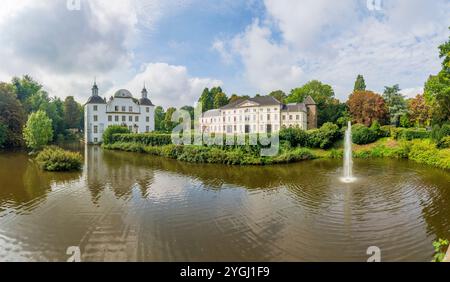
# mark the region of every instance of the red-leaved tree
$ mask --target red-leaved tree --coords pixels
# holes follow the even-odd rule
[[[375,93],[371,91],[356,91],[351,94],[347,103],[353,122],[363,124],[369,126],[376,120],[383,124],[386,120],[388,111],[384,100],[381,95]]]

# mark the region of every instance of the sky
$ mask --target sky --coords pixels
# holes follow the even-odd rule
[[[368,89],[381,93],[385,86],[399,84],[405,95],[411,97],[422,92],[424,83],[429,75],[439,72],[441,63],[437,47],[448,39],[450,22],[450,0],[231,0],[48,0],[44,1],[24,0],[2,0],[0,12],[0,81],[10,81],[12,77],[28,74],[44,85],[51,96],[74,96],[83,104],[90,95],[94,78],[98,83],[100,95],[108,97],[121,88],[127,88],[138,98],[145,82],[152,103],[163,107],[193,105],[205,87],[221,86],[228,95],[265,95],[279,88],[287,93],[313,79],[317,79],[332,86],[339,100],[345,101],[352,90],[357,74],[364,74]]]

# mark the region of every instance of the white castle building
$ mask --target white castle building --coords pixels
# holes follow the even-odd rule
[[[303,103],[287,104],[283,104],[276,99],[270,96],[258,96],[253,98],[241,98],[219,109],[210,110],[205,112],[200,119],[200,127],[202,132],[231,134],[238,133],[264,133],[277,132],[283,127],[298,127],[305,130],[317,128],[317,109],[315,101],[309,96],[305,99]]]
[[[154,131],[154,113],[155,107],[148,98],[148,93],[145,87],[143,89],[141,99],[135,99],[128,90],[122,89],[117,91],[108,101],[98,95],[98,88],[95,82],[92,88],[92,95],[84,106],[84,125],[85,143],[90,144],[98,144],[102,142],[102,136],[105,129],[111,125],[120,125],[128,127],[131,132],[141,133]]]

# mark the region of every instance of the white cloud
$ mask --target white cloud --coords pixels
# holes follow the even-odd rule
[[[8,81],[14,76],[29,74],[44,85],[50,95],[62,97],[73,95],[81,102],[85,102],[91,94],[90,89],[95,76],[103,93],[111,93],[118,89],[118,85],[128,85],[135,95],[140,95],[142,85],[145,80],[153,94],[153,103],[167,105],[193,104],[194,95],[199,95],[202,87],[222,83],[213,79],[190,77],[185,67],[148,63],[142,73],[134,69],[134,49],[138,43],[140,33],[142,29],[151,30],[158,21],[180,9],[184,9],[192,1],[132,0],[81,0],[81,10],[68,11],[66,0],[37,1],[25,0],[21,1],[3,0],[0,12],[0,55],[2,62],[0,73],[0,80]]]
[[[154,105],[160,105],[164,107],[180,107],[186,105],[193,106],[193,102],[198,100],[201,93],[205,87],[221,86],[223,84],[220,80],[216,80],[208,78],[203,78],[193,77],[189,75],[186,67],[170,65],[165,63],[151,63],[143,66],[142,71],[121,87],[119,88],[125,88],[131,91],[135,97],[140,97],[140,93],[145,82],[147,90],[149,91],[149,97]],[[107,94],[112,95],[114,91],[112,90]]]
[[[365,1],[350,0],[346,1],[327,1],[323,0],[313,1],[265,0],[267,16],[251,24],[220,52],[231,52],[243,62],[246,81],[258,92],[262,91],[267,92],[279,88],[287,91],[312,79],[318,79],[332,85],[339,99],[346,99],[352,88],[357,74],[363,74],[370,89],[381,92],[385,85],[399,84],[405,88],[414,88],[424,83],[429,75],[438,71],[440,67],[437,47],[448,38],[448,27],[450,23],[450,2],[443,0],[430,2],[425,0],[413,0],[383,1],[383,11],[369,11],[365,5]]]

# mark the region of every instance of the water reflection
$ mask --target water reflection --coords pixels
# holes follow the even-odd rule
[[[424,167],[410,162],[391,160],[355,160],[355,172],[359,181],[349,184],[337,181],[342,174],[341,161],[321,160],[287,165],[260,167],[243,167],[184,163],[142,154],[108,151],[92,145],[82,149],[85,159],[83,173],[43,173],[24,153],[0,153],[0,260],[46,261],[67,259],[65,252],[68,246],[81,246],[83,261],[172,261],[177,260],[250,261],[295,260],[306,261],[365,260],[367,247],[374,245],[381,248],[383,260],[430,260],[432,252],[431,242],[437,237],[450,238],[449,174],[445,171]]]

